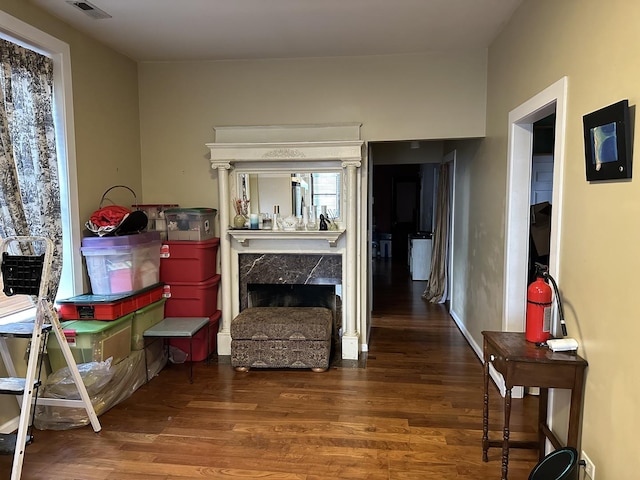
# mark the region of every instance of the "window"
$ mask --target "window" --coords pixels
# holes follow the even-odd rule
[[[312,184],[311,188],[313,200],[313,205],[327,207],[327,212],[330,218],[338,218],[340,215],[340,174],[336,173],[311,173]]]
[[[0,292],[0,318],[6,317],[6,316],[23,312],[32,308],[33,304],[30,297],[22,295],[7,297],[4,292]]]
[[[73,105],[71,91],[71,71],[69,45],[5,13],[0,10],[0,37],[35,51],[52,59],[54,67],[54,119],[56,135],[56,145],[59,173],[63,231],[63,257],[64,261],[58,294],[58,298],[65,298],[79,293],[82,289],[82,279],[81,260],[79,248],[80,236],[80,228],[78,224],[77,184],[75,168],[75,149],[73,143]],[[0,324],[24,318],[24,314],[33,316],[30,298],[26,296],[7,297],[0,290]]]

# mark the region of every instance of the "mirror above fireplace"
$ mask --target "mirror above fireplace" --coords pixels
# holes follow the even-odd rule
[[[303,216],[303,206],[315,205],[319,211],[322,206],[332,220],[340,220],[342,205],[342,174],[338,170],[281,172],[274,171],[264,172],[246,171],[241,168],[235,171],[234,191],[231,195],[235,198],[248,199],[249,213],[275,213],[274,207],[278,206],[278,211],[283,218],[290,215],[297,216]]]

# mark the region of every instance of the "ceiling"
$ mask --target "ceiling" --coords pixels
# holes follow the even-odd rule
[[[403,54],[487,48],[523,0],[89,0],[85,1],[53,0],[29,0],[34,4],[90,36],[137,61],[189,61]],[[112,18],[94,19],[101,10]],[[71,4],[79,4],[85,11]]]

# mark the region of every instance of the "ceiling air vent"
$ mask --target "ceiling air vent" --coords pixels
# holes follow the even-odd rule
[[[66,4],[67,3],[78,9],[87,15],[95,19],[103,19],[112,18],[112,16],[107,13],[94,5],[86,1],[77,1],[67,0]]]

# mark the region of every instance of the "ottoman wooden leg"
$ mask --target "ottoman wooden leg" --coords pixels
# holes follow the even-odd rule
[[[251,367],[243,366],[238,366],[234,367],[235,371],[240,372],[248,372],[250,368]]]
[[[324,372],[328,370],[328,368],[316,367],[312,368],[311,367],[312,372],[316,373],[320,373]]]

